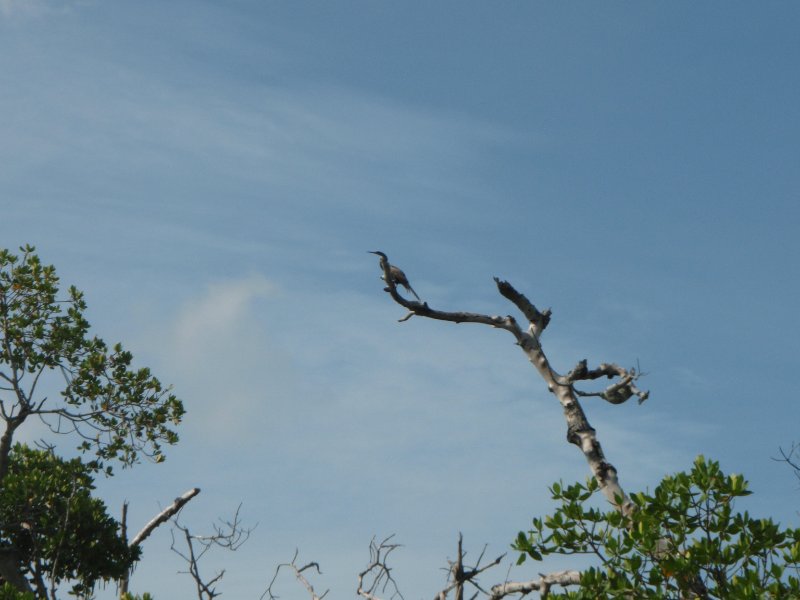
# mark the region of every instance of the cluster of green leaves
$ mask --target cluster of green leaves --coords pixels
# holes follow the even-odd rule
[[[513,547],[521,552],[519,563],[529,557],[537,561],[550,554],[584,554],[594,556],[601,564],[582,572],[580,590],[549,595],[553,598],[589,599],[604,598],[682,598],[691,593],[700,593],[712,598],[800,598],[800,529],[782,529],[770,519],[754,519],[747,513],[733,513],[733,500],[751,494],[742,475],[724,475],[717,462],[705,460],[701,455],[695,461],[691,471],[666,477],[652,494],[641,493],[631,496],[636,508],[627,516],[614,509],[608,512],[584,506],[599,489],[596,481],[566,486],[554,484],[551,489],[553,498],[561,504],[552,516],[534,519],[532,529],[526,533],[520,532]]]
[[[84,315],[86,305],[81,292],[70,286],[64,299],[59,297],[59,280],[53,266],[43,265],[31,246],[24,246],[19,257],[4,249],[0,250],[0,412],[12,433],[30,415],[39,415],[59,433],[77,433],[81,438],[81,450],[95,450],[98,466],[108,459],[118,459],[125,465],[133,464],[141,453],[162,461],[161,443],[174,444],[178,438],[172,427],[180,422],[184,412],[183,404],[145,368],[131,369],[132,355],[117,344],[110,348],[102,339],[89,335],[89,324]],[[38,399],[36,393],[42,375],[49,372],[66,379],[61,401]],[[5,457],[0,454],[0,480],[3,475]]]
[[[10,468],[0,491],[0,545],[15,547],[25,568],[40,590],[49,582],[73,581],[73,593],[86,594],[100,580],[118,579],[128,571],[139,556],[139,548],[130,548],[120,536],[118,522],[108,515],[105,504],[90,494],[94,487],[92,469],[77,459],[66,461],[47,451],[15,445],[11,452]]]
[[[23,592],[16,590],[10,583],[5,583],[0,588],[0,600],[36,600],[35,595],[30,592]],[[129,593],[126,593],[121,596],[121,600],[154,600],[150,594],[145,592],[143,595],[133,595]]]
[[[0,600],[37,600],[32,592],[26,592],[18,591],[14,586],[7,582],[0,586]]]

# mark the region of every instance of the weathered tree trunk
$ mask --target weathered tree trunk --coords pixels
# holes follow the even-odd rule
[[[20,561],[18,551],[12,547],[0,548],[0,577],[20,591],[34,592],[27,580],[22,574],[20,570]]]
[[[3,481],[8,473],[10,465],[10,453],[13,441],[14,433],[24,420],[25,414],[21,416],[6,419],[6,426],[5,430],[0,438],[0,489],[2,489]]]

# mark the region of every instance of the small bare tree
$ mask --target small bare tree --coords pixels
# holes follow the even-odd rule
[[[212,533],[205,535],[192,534],[188,527],[180,524],[177,516],[172,519],[173,524],[171,549],[186,562],[188,570],[181,572],[191,576],[194,581],[198,600],[210,600],[222,594],[216,591],[216,585],[224,575],[224,570],[218,572],[210,578],[205,578],[201,575],[199,565],[200,561],[211,548],[217,547],[232,551],[238,550],[247,540],[255,527],[244,527],[241,522],[240,515],[241,503],[230,520],[212,524]],[[185,545],[180,544],[176,539],[176,531],[183,540]]]

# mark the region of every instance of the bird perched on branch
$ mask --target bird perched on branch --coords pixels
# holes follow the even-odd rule
[[[407,277],[401,269],[388,263],[388,257],[383,252],[377,251],[367,251],[370,253],[378,255],[381,259],[381,268],[384,269],[383,265],[385,261],[389,266],[388,270],[394,284],[403,286],[408,291],[413,294],[416,299],[420,301],[419,297],[410,284]]]

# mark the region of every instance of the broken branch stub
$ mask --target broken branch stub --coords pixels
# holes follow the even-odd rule
[[[145,526],[133,539],[129,544],[131,547],[140,545],[158,526],[167,521],[181,510],[184,505],[200,492],[200,488],[192,488],[174,500],[172,504],[163,510],[150,521]]]

